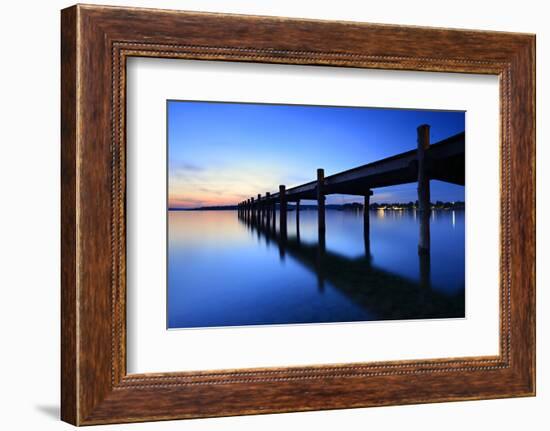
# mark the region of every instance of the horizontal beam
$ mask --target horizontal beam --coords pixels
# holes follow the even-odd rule
[[[417,154],[416,149],[396,155],[325,177],[323,195],[338,194],[344,194],[364,196],[365,190],[376,188],[416,182],[418,173]],[[431,178],[458,184],[464,185],[464,175],[465,134],[462,132],[431,145],[426,151],[428,170]],[[286,189],[286,201],[293,202],[301,199],[312,200],[317,200],[317,181],[311,181],[298,186]],[[268,198],[260,196],[260,202],[279,200],[279,193],[274,193]]]

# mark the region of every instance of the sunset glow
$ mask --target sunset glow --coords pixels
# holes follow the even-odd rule
[[[424,123],[431,124],[431,141],[435,142],[465,130],[465,112],[457,112],[278,105],[173,101],[167,103],[168,119],[169,185],[169,208],[188,208],[233,205],[258,193],[277,192],[279,184],[285,184],[287,188],[314,180],[317,168],[324,168],[326,176],[416,148],[416,127]],[[371,202],[406,202],[416,200],[416,183],[375,190]],[[464,199],[464,187],[432,181],[432,200],[454,201]],[[331,195],[327,197],[327,203],[340,203],[360,201],[352,196]]]

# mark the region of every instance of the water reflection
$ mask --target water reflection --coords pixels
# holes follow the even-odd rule
[[[277,244],[280,258],[284,260],[287,255],[301,264],[316,275],[318,290],[323,293],[326,281],[342,292],[358,305],[372,311],[380,320],[393,319],[409,319],[443,317],[463,317],[464,311],[462,295],[445,295],[437,291],[432,291],[430,278],[431,258],[429,254],[417,255],[420,278],[418,284],[394,273],[373,266],[370,249],[370,232],[365,230],[363,235],[365,252],[363,256],[352,258],[326,250],[326,231],[318,231],[318,244],[301,243],[299,218],[297,214],[296,235],[289,239],[286,230],[278,231],[274,225],[265,223],[265,219],[261,218],[238,217],[240,221],[257,234],[263,236],[267,242]],[[395,212],[394,217],[403,218],[403,212]],[[387,215],[380,211],[377,216],[383,218]]]
[[[419,256],[416,250],[418,228],[414,211],[371,211],[369,232],[364,230],[362,212],[326,210],[326,234],[320,236],[316,223],[316,211],[295,211],[289,206],[286,223],[281,228],[278,214],[261,217],[239,217],[231,211],[189,212],[169,212],[168,321],[170,328],[270,324],[306,323],[464,317],[464,212],[440,212],[432,223],[432,254]]]

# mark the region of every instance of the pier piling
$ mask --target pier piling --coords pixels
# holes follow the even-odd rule
[[[286,239],[287,233],[287,210],[286,193],[286,189],[285,185],[280,185],[279,187],[280,209],[279,207],[280,215],[280,232],[282,237]]]
[[[296,202],[295,211],[296,209],[296,228],[298,232],[299,230],[300,210],[300,199],[297,199]]]
[[[269,228],[271,225],[271,203],[270,192],[266,192],[265,212],[266,216],[266,226]]]
[[[274,234],[276,231],[276,202],[275,198],[273,198],[271,203],[272,221],[272,228]]]
[[[420,285],[424,288],[430,288],[431,284],[431,257],[429,253],[422,253],[418,255],[419,261]]]
[[[318,216],[318,228],[319,232],[325,232],[325,197],[323,192],[324,184],[324,169],[320,168],[317,171],[317,194]]]
[[[430,125],[422,125],[417,128],[417,134],[418,138],[417,143],[418,180],[418,207],[420,219],[419,228],[419,239],[418,250],[419,254],[426,254],[430,252],[430,182],[427,170],[427,165],[426,152],[429,148],[430,144]]]
[[[256,207],[257,219],[257,223],[261,223],[261,194],[258,194],[257,196]]]
[[[364,239],[365,251],[365,255],[369,261],[371,257],[370,248],[370,197],[374,193],[369,189],[364,196],[364,206],[363,210],[364,228]]]
[[[367,239],[370,235],[370,198],[373,194],[373,192],[369,189],[364,196],[364,206],[363,210],[364,214],[363,213],[364,219],[364,235]]]

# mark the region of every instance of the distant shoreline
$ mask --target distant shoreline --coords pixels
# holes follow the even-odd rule
[[[380,204],[374,203],[369,206],[369,210],[379,210],[394,211],[413,210],[417,209],[416,203],[411,202],[406,203],[394,203]],[[233,211],[238,210],[238,206],[213,206],[209,207],[185,208],[169,207],[167,211]],[[438,201],[431,204],[431,210],[465,210],[465,203],[461,201],[451,202],[444,202]],[[359,203],[351,203],[347,204],[329,204],[324,207],[328,210],[353,211],[363,210],[364,205]],[[300,211],[307,210],[316,210],[318,205],[308,205],[300,204]],[[295,209],[294,205],[289,205],[287,209],[288,211],[292,211]]]

